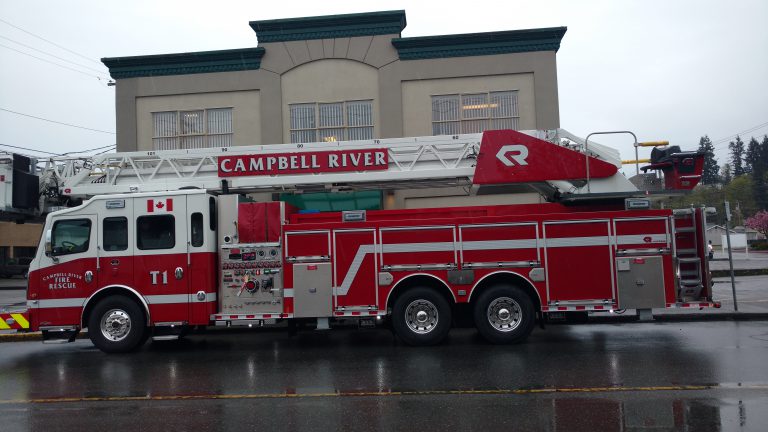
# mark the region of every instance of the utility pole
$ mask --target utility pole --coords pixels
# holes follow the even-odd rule
[[[732,286],[732,290],[734,305],[734,310],[738,311],[737,299],[736,294],[734,273],[732,252],[730,236],[730,228],[731,214],[729,202],[725,201],[724,203],[726,216],[725,229],[726,227],[726,235],[728,251],[728,257],[729,261],[731,282]]]

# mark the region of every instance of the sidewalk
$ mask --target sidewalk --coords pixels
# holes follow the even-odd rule
[[[734,270],[763,269],[768,269],[768,252],[764,251],[757,252],[750,252],[748,255],[743,252],[734,252],[733,254],[734,266],[733,264]],[[725,271],[729,270],[728,253],[715,252],[714,259],[709,261],[710,267],[710,271],[717,271],[721,270]]]
[[[685,308],[675,309],[654,309],[654,317],[667,319],[682,319],[685,315],[692,319],[706,315],[716,316],[722,319],[768,319],[768,275],[760,276],[739,276],[735,277],[736,302],[738,306],[738,312],[734,307],[733,291],[730,277],[724,277],[714,278],[713,301],[721,303],[721,308],[689,309]]]

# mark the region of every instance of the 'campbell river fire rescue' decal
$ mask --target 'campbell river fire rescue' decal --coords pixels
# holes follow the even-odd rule
[[[78,288],[78,284],[83,280],[83,276],[75,273],[65,273],[56,273],[48,275],[42,278],[42,281],[49,290],[76,289]]]

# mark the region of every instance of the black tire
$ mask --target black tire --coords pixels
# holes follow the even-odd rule
[[[446,338],[451,326],[451,307],[448,301],[433,289],[422,287],[416,287],[406,291],[395,301],[392,314],[392,324],[396,335],[406,344],[414,346],[425,346],[438,344]]]
[[[129,298],[122,296],[113,296],[100,300],[91,312],[88,324],[88,334],[94,345],[101,350],[108,353],[120,353],[129,352],[137,348],[146,341],[145,335],[147,335],[146,320],[143,312],[138,304]]]
[[[496,344],[509,344],[522,342],[530,335],[535,324],[535,313],[533,301],[527,293],[517,286],[497,285],[482,292],[473,307],[475,325],[481,335],[490,342]]]

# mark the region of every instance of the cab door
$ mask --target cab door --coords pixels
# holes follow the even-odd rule
[[[188,231],[189,235],[190,313],[189,325],[208,325],[211,315],[217,313],[217,292],[218,282],[215,208],[216,204],[215,198],[206,194],[189,194],[187,198],[187,216],[189,227]]]
[[[40,257],[40,269],[34,273],[37,290],[33,307],[37,307],[35,323],[42,327],[57,325],[79,325],[84,301],[98,288],[95,276],[97,272],[97,236],[98,228],[96,215],[74,215],[70,216],[59,216],[52,220],[50,231],[51,250]]]
[[[133,212],[133,206],[130,199],[113,199],[104,201],[105,209],[99,216],[98,244],[100,248],[99,255],[99,261],[98,284],[99,288],[110,286],[124,286],[134,289],[134,266],[135,230]]]
[[[185,195],[159,195],[133,199],[133,209],[135,225],[134,277],[136,287],[149,305],[152,323],[187,323],[189,319],[189,286],[187,236],[187,208]]]

